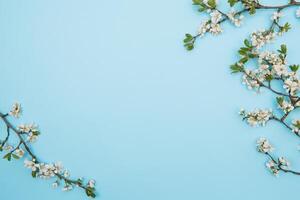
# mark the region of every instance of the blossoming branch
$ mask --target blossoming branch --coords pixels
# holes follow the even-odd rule
[[[37,156],[33,152],[31,149],[31,144],[36,141],[40,133],[40,132],[35,124],[22,124],[17,127],[12,124],[9,120],[9,117],[19,118],[21,114],[22,109],[20,103],[15,103],[12,108],[10,112],[5,114],[0,112],[0,118],[4,123],[6,127],[6,136],[4,140],[0,142],[0,151],[6,152],[3,158],[9,161],[13,159],[19,159],[23,157],[27,157],[24,162],[25,167],[31,170],[31,174],[33,178],[51,179],[56,179],[52,184],[52,188],[56,188],[62,184],[63,184],[62,191],[71,191],[74,187],[78,187],[84,190],[87,196],[94,198],[96,197],[95,190],[95,180],[89,180],[85,184],[83,178],[71,179],[70,176],[69,171],[63,168],[61,162],[51,163],[45,163],[39,160]],[[18,142],[14,145],[10,144],[11,138],[13,137],[13,133],[16,137]]]
[[[220,35],[223,31],[221,24],[227,21],[231,22],[235,27],[240,27],[244,18],[244,13],[249,13],[249,15],[254,15],[257,10],[276,10],[271,17],[273,22],[273,26],[278,28],[278,34],[280,35],[285,32],[290,28],[290,24],[286,23],[282,25],[278,24],[277,20],[283,16],[282,10],[291,7],[299,7],[296,12],[296,17],[300,18],[300,2],[294,0],[290,0],[287,4],[279,5],[265,5],[261,4],[259,0],[228,0],[228,4],[230,5],[231,9],[229,12],[221,11],[218,5],[217,0],[193,0],[194,5],[199,6],[199,12],[203,13],[205,12],[209,15],[209,19],[202,22],[198,31],[195,35],[187,33],[183,41],[185,46],[187,50],[193,50],[196,40],[203,37],[208,33],[215,35]],[[236,7],[240,8],[237,10],[233,9]]]
[[[287,55],[288,51],[286,45],[283,44],[277,52],[267,51],[259,51],[263,46],[273,40],[274,32],[272,31],[273,25],[269,30],[261,32],[256,32],[251,34],[250,40],[244,40],[244,46],[240,48],[239,53],[241,57],[240,60],[231,66],[231,73],[242,73],[242,82],[249,89],[258,92],[263,89],[268,90],[276,96],[275,100],[278,106],[279,114],[277,114],[271,109],[258,109],[248,112],[241,108],[240,114],[247,123],[252,126],[265,126],[268,121],[273,120],[278,122],[291,131],[296,136],[300,137],[300,120],[298,119],[290,120],[289,117],[291,113],[300,108],[300,98],[299,94],[300,88],[300,80],[297,73],[299,69],[300,65],[291,64],[289,65],[287,61]],[[258,142],[258,151],[267,155],[270,159],[266,165],[275,176],[280,172],[278,171],[289,172],[300,176],[300,172],[291,171],[289,168],[289,163],[285,158],[281,157],[276,160],[271,154],[272,148],[267,139],[261,138]],[[251,61],[257,62],[257,67],[251,68],[247,67],[247,63]]]
[[[278,157],[277,159],[271,154],[274,149],[272,145],[270,143],[266,138],[261,138],[257,140],[257,148],[258,152],[265,154],[269,159],[266,163],[266,167],[270,170],[270,172],[276,176],[278,176],[280,171],[287,173],[291,173],[296,175],[300,175],[300,172],[295,171],[290,169],[290,162],[284,157]]]

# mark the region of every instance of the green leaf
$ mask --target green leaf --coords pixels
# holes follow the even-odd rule
[[[20,157],[15,154],[12,154],[12,157],[15,159],[20,159]]]
[[[204,2],[203,1],[203,0],[193,0],[193,4],[195,5],[199,5]]]
[[[207,4],[212,8],[216,8],[216,1],[214,0],[208,0]]]
[[[12,154],[11,153],[7,153],[3,158],[4,159],[8,159],[6,160],[11,161],[11,158]]]
[[[244,64],[248,62],[249,58],[248,57],[244,57],[240,59],[239,62]]]
[[[228,0],[228,2],[232,8],[238,1],[239,0]]]
[[[298,70],[300,66],[300,65],[292,65],[288,67],[294,72],[298,71]]]
[[[252,46],[250,42],[248,41],[250,40],[245,39],[244,42],[245,46],[249,48],[252,48]]]
[[[273,80],[273,76],[269,74],[268,73],[265,77],[266,80],[270,82],[271,81]]]
[[[256,11],[255,5],[252,5],[249,10],[249,14],[252,15],[253,15],[257,12]]]
[[[287,53],[287,48],[285,44],[282,44],[281,47],[280,51],[279,49],[278,52],[283,54],[286,55]]]
[[[96,196],[95,191],[94,193],[94,188],[88,187],[87,187],[85,191],[87,196],[90,197],[95,198]]]
[[[230,66],[231,72],[232,73],[238,73],[243,71],[243,67],[239,65],[236,63]]]
[[[36,178],[37,176],[37,171],[32,171],[31,175],[32,175],[33,178]]]
[[[289,23],[285,23],[284,26],[283,26],[279,29],[284,32],[288,32],[291,28],[291,25]]]
[[[194,49],[194,44],[192,43],[187,43],[184,45],[188,51],[190,51]]]
[[[284,97],[280,96],[276,98],[278,104],[281,105],[283,103],[284,99]]]
[[[193,36],[192,35],[187,33],[186,35],[185,33],[185,39],[183,41],[184,43],[188,43],[192,41],[193,40]]]

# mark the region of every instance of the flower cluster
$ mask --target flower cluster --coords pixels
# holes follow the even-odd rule
[[[29,144],[35,142],[40,134],[40,132],[35,124],[22,124],[16,127],[9,121],[8,117],[11,116],[17,118],[19,118],[21,114],[21,105],[18,103],[14,103],[11,110],[7,115],[0,112],[0,118],[5,124],[7,128],[7,134],[4,140],[0,140],[0,150],[5,152],[3,159],[10,161],[13,159],[19,159],[25,156],[24,166],[31,170],[31,174],[33,178],[49,179],[56,178],[55,182],[51,185],[55,188],[59,186],[62,181],[64,185],[62,189],[64,191],[70,191],[76,186],[84,190],[87,196],[94,198],[96,195],[95,184],[95,180],[90,180],[85,183],[82,178],[76,179],[71,179],[69,171],[62,166],[61,162],[51,163],[45,163],[40,161],[37,157],[32,151]],[[9,144],[11,133],[12,131],[19,139],[19,143],[15,145]]]
[[[275,33],[273,31],[265,30],[259,30],[261,31],[257,31],[251,34],[251,42],[254,48],[259,49],[265,45],[265,44],[269,43],[274,40],[275,36]]]
[[[283,98],[285,97],[280,96],[275,99],[277,99],[278,107],[279,108],[286,114],[294,110],[295,107],[293,107],[298,105],[294,105],[289,101],[287,101]]]
[[[274,149],[272,145],[271,145],[267,139],[262,137],[263,138],[259,138],[257,141],[257,148],[258,152],[265,153],[271,153]]]
[[[293,173],[296,174],[300,175],[300,173],[290,170],[290,163],[286,158],[282,157],[280,157],[276,160],[271,154],[271,153],[274,149],[270,143],[266,138],[259,138],[257,141],[257,148],[258,152],[265,154],[271,159],[266,162],[266,166],[267,168],[273,175],[278,176],[280,171]]]
[[[251,126],[259,126],[257,125],[265,126],[266,123],[272,118],[273,114],[272,110],[266,109],[257,109],[251,112],[247,112],[243,109],[240,109],[242,110],[238,113],[243,117],[243,119],[247,121],[247,123]]]

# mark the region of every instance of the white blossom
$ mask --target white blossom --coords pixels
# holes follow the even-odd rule
[[[38,139],[38,136],[37,135],[32,133],[31,131],[28,135],[27,140],[28,142],[33,143]]]
[[[73,188],[73,186],[71,185],[65,185],[62,189],[62,191],[67,192],[67,191],[71,191]]]
[[[262,47],[266,44],[271,42],[274,38],[275,37],[275,33],[271,31],[261,30],[262,31],[258,31],[251,34],[251,41],[252,45],[257,49],[260,49]]]
[[[290,163],[287,159],[283,157],[279,157],[279,159],[278,160],[281,167],[281,168],[285,169],[289,169],[290,165]]]
[[[22,111],[21,104],[16,102],[17,103],[14,103],[10,112],[9,113],[10,115],[16,118],[19,118],[21,114]]]
[[[20,148],[19,148],[15,150],[15,154],[19,157],[22,158],[23,157],[25,152],[23,152],[25,151]]]
[[[22,124],[18,126],[18,130],[21,132],[26,133],[31,133],[29,132],[36,133],[38,132],[38,127],[34,124],[33,123],[31,124]]]
[[[293,95],[295,95],[300,88],[300,81],[295,77],[290,77],[284,81],[284,90],[285,88],[287,92]]]
[[[231,23],[233,23],[236,27],[240,27],[242,25],[242,21],[244,17],[243,15],[237,15],[236,11],[235,10],[231,10],[227,15]]]
[[[222,15],[218,10],[214,10],[214,11],[210,13],[211,19],[211,23],[213,24],[217,24],[222,19]]]
[[[27,158],[24,162],[24,166],[27,168],[31,169],[31,171],[36,171],[38,166],[38,164],[37,164],[33,161],[27,160]]]
[[[278,166],[273,160],[269,160],[266,164],[266,167],[270,170],[273,175],[278,176],[279,172],[279,170]]]
[[[11,145],[7,144],[2,148],[6,151],[11,151],[15,148]]]
[[[283,13],[281,12],[277,12],[277,11],[273,13],[271,19],[272,20],[276,20],[276,22],[279,18],[283,17]]]
[[[284,113],[287,113],[292,111],[293,109],[294,111],[294,107],[291,103],[284,100],[279,104],[278,108],[279,107],[282,111],[283,110]]]
[[[214,23],[210,24],[210,27],[209,32],[214,35],[218,35],[218,34],[222,33],[223,29],[222,31],[220,24],[212,24]]]
[[[257,109],[251,112],[246,112],[245,110],[241,110],[240,113],[240,114],[247,122],[250,126],[256,126],[258,125],[265,126],[266,122],[270,120],[270,119],[273,115],[272,110],[266,109]]]
[[[205,34],[206,33],[209,31],[210,27],[210,23],[207,21],[206,21],[202,22],[202,23],[199,29],[198,28],[198,33],[200,37],[203,37]]]
[[[54,188],[54,189],[58,187],[59,186],[59,182],[58,181],[54,181],[56,182],[52,183],[52,188]]]
[[[89,180],[87,185],[89,186],[87,187],[95,188],[95,184],[96,184],[95,180],[91,179],[92,180]]]
[[[258,139],[257,142],[257,150],[262,153],[269,153],[273,151],[274,149],[267,139],[262,137]]]

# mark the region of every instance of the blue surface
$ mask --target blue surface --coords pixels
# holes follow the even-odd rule
[[[235,53],[248,33],[259,28],[269,27],[269,16],[265,17],[266,13],[247,20],[242,28],[237,29],[228,24],[224,25],[225,33],[215,38],[209,37],[197,42],[197,48],[192,52],[186,52],[182,45],[183,33],[194,31],[202,19],[191,4],[190,0],[175,1],[169,0],[161,1],[117,0],[113,1],[81,0],[31,0],[7,1],[1,0],[0,5],[0,20],[1,110],[5,112],[16,99],[24,106],[24,116],[16,123],[27,122],[36,122],[40,127],[43,134],[34,146],[34,151],[45,161],[61,160],[74,177],[83,176],[96,179],[100,200],[179,200],[208,199],[212,200],[295,199],[298,195],[300,177],[282,174],[279,178],[274,178],[264,167],[265,157],[255,152],[255,140],[260,136],[268,136],[276,148],[276,153],[286,155],[296,169],[300,169],[299,155],[296,148],[300,141],[278,124],[273,123],[264,128],[251,128],[242,123],[237,113],[240,107],[250,108],[274,106],[272,99],[268,92],[258,95],[246,90],[240,83],[240,76],[232,76],[227,67],[237,59]],[[30,177],[30,172],[24,168],[22,161],[11,163],[0,160],[0,187],[1,199],[20,200],[81,200],[86,196],[79,190],[67,193],[51,189],[51,181],[35,180]],[[297,63],[297,56],[299,46],[300,20],[294,19],[294,12],[291,8],[285,19],[290,19],[296,28],[276,42],[274,46],[285,40],[291,51],[289,55],[291,63]]]

